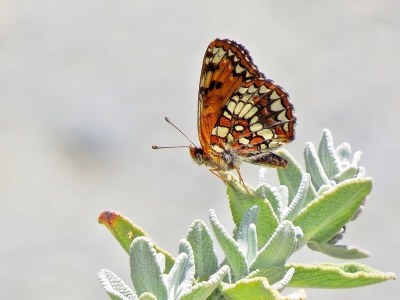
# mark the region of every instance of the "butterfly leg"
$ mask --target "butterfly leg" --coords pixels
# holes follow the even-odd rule
[[[228,182],[226,178],[222,175],[221,174],[219,169],[209,169],[210,172],[222,180],[236,191],[236,189]]]
[[[247,188],[241,175],[239,167],[238,168],[235,164],[234,167],[238,174],[240,181],[245,189],[248,195],[250,195],[250,193]]]

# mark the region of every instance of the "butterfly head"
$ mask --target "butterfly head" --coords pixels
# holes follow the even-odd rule
[[[191,157],[195,163],[196,162],[198,165],[202,165],[204,162],[204,152],[202,148],[199,148],[195,146],[191,145],[190,144],[189,149]]]

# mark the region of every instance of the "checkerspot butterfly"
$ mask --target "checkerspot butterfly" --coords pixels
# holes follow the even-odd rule
[[[288,94],[271,80],[265,78],[264,74],[258,70],[249,53],[243,46],[231,40],[225,39],[216,39],[209,44],[204,56],[200,78],[198,108],[198,133],[201,147],[196,147],[191,141],[189,148],[192,159],[199,165],[203,164],[210,167],[210,171],[225,181],[220,172],[229,170],[236,169],[243,183],[238,167],[242,162],[271,167],[287,167],[287,161],[271,151],[293,140],[295,136],[294,131],[296,120],[293,106],[290,102]],[[162,148],[153,145],[154,149]]]

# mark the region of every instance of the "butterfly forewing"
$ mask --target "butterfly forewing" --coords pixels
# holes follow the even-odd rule
[[[200,143],[205,152],[209,152],[211,133],[215,125],[221,114],[223,108],[231,97],[244,82],[255,79],[264,78],[264,76],[253,63],[248,51],[241,45],[229,40],[221,40],[217,39],[209,44],[204,57],[200,79],[199,90],[198,117],[198,127]]]
[[[205,164],[216,171],[235,169],[239,172],[239,165],[243,161],[255,164],[277,167],[287,167],[286,160],[271,152],[273,150],[294,139],[294,129],[296,120],[293,107],[286,92],[272,81],[265,78],[264,74],[259,71],[253,62],[248,51],[241,45],[233,41],[217,39],[210,43],[204,57],[200,79],[198,110],[198,129],[201,148],[193,147],[190,152],[196,162]]]

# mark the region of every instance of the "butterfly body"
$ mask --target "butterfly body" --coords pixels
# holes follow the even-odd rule
[[[235,152],[230,149],[225,150],[223,153],[216,155],[212,153],[205,153],[202,148],[195,147],[191,146],[190,149],[190,154],[194,161],[200,165],[204,164],[205,165],[213,169],[223,171],[227,171],[235,168],[235,166],[239,167],[241,163],[240,159],[235,153]]]
[[[196,163],[205,165],[211,168],[211,171],[225,171],[233,169],[239,170],[240,162],[246,162],[259,165],[273,167],[287,167],[286,160],[271,152],[273,150],[294,139],[294,128],[296,120],[293,107],[289,100],[289,96],[282,88],[265,78],[264,74],[260,72],[253,62],[248,51],[241,45],[233,41],[225,39],[216,39],[208,46],[203,61],[199,87],[198,114],[198,131],[201,147],[190,146],[190,155]]]

